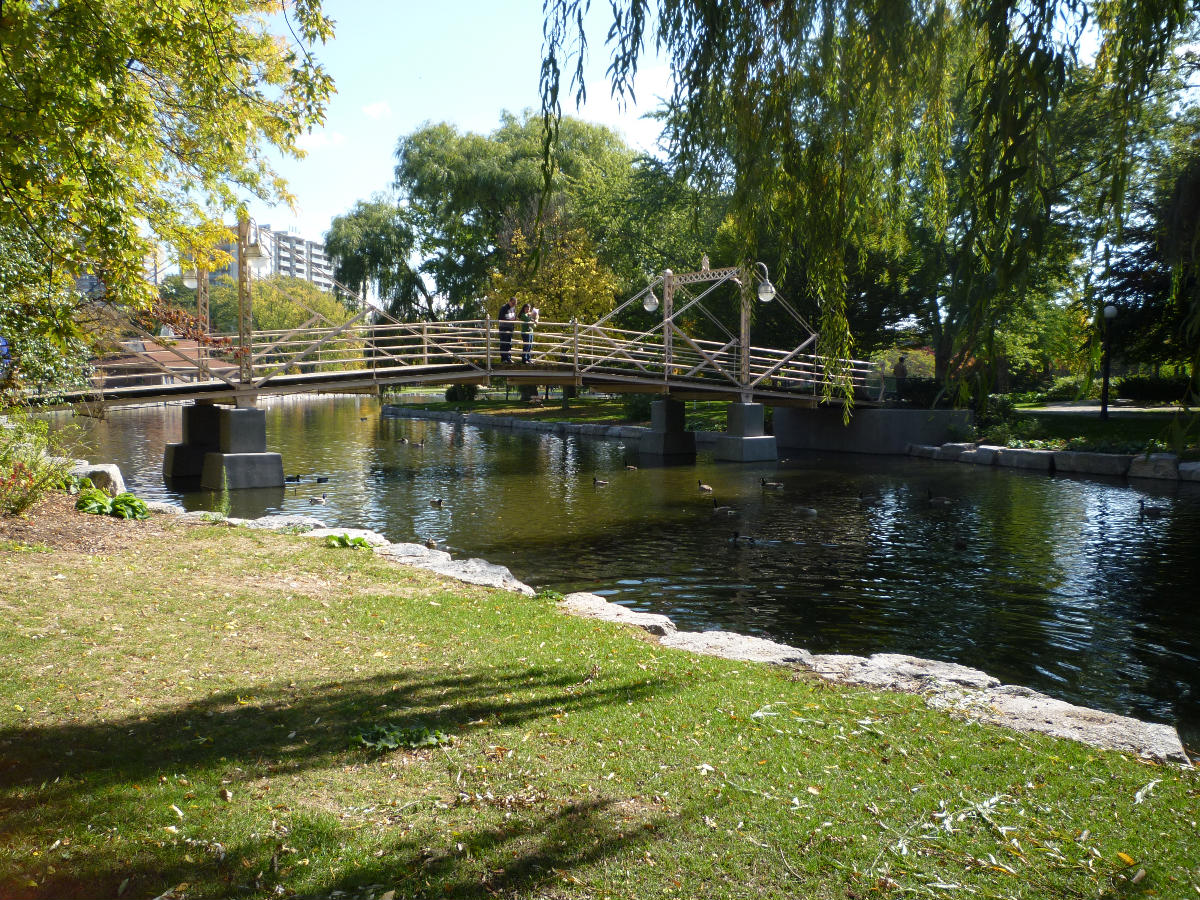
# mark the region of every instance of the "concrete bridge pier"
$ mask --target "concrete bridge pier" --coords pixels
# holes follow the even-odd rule
[[[714,459],[743,462],[772,460],[779,459],[775,436],[765,434],[765,410],[762,404],[737,402],[728,404],[726,433],[718,437],[714,451]]]
[[[214,490],[273,487],[284,486],[282,455],[266,451],[265,411],[251,405],[232,407],[216,406],[210,402],[198,401],[195,405],[183,408],[182,442],[167,445],[164,455],[163,473],[166,479],[199,479],[201,487]]]
[[[695,458],[696,452],[695,434],[685,430],[685,407],[683,402],[666,397],[651,403],[651,430],[642,435],[639,445],[639,453],[647,455],[668,458]]]

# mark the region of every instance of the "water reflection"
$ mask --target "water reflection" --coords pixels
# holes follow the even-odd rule
[[[301,479],[284,490],[220,493],[173,491],[160,478],[163,444],[180,438],[180,411],[170,407],[114,411],[105,422],[86,421],[92,459],[117,462],[137,493],[248,517],[274,512],[315,514],[334,525],[370,527],[397,541],[435,539],[454,554],[480,556],[508,566],[525,582],[562,591],[590,589],[637,608],[666,613],[686,628],[724,628],[763,635],[821,652],[899,652],[959,662],[1072,701],[1178,725],[1189,739],[1200,739],[1200,623],[1193,600],[1200,575],[1200,485],[1138,485],[906,459],[812,454],[765,466],[716,463],[702,456],[696,465],[657,467],[620,442],[478,428],[442,422],[380,418],[377,402],[369,398],[277,399],[267,406],[268,446],[282,453],[286,472]],[[1139,522],[1137,501],[1147,489],[1167,492],[1167,517]],[[763,474],[786,484],[783,491],[767,491],[758,483]],[[929,504],[929,491],[954,501],[944,508]],[[697,491],[697,477],[714,487],[712,495]],[[713,512],[713,498],[737,512]],[[326,490],[327,506],[308,504]],[[799,514],[801,507],[816,508],[816,518]],[[755,541],[730,541],[735,530]]]

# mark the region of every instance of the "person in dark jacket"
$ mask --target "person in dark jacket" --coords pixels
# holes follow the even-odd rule
[[[515,299],[509,298],[501,307],[499,313],[499,334],[501,363],[511,364],[511,348],[514,326],[516,318],[516,308]]]

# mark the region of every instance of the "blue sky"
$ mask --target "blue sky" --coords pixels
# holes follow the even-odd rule
[[[428,122],[446,121],[465,131],[487,133],[498,127],[501,112],[538,108],[542,36],[542,0],[500,3],[483,0],[452,0],[446,3],[399,3],[382,0],[325,0],[324,9],[336,22],[335,38],[316,52],[335,82],[337,92],[328,106],[325,126],[302,139],[309,155],[301,161],[281,160],[277,164],[297,199],[297,211],[253,203],[251,213],[258,222],[279,229],[294,227],[304,237],[321,240],[332,218],[349,210],[356,201],[390,189],[397,139]],[[635,87],[640,105],[620,108],[605,82],[608,3],[596,0],[591,16],[587,106],[576,111],[573,101],[564,101],[563,112],[614,127],[635,148],[654,151],[658,126],[640,117],[669,91],[667,67],[651,54],[640,68]]]

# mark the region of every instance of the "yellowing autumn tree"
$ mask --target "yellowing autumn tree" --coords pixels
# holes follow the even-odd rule
[[[135,305],[149,303],[156,289],[143,276],[143,259],[158,244],[181,248],[212,247],[224,237],[220,214],[249,194],[266,199],[287,199],[286,186],[265,160],[267,146],[299,157],[298,137],[321,120],[333,84],[309,50],[332,35],[332,23],[321,11],[320,0],[177,0],[7,0],[0,5],[0,331],[11,345],[17,373],[52,379],[79,350],[73,316],[76,278],[93,274],[106,300]]]
[[[580,322],[593,322],[614,307],[618,285],[618,278],[597,259],[591,242],[583,229],[570,229],[548,238],[536,266],[534,267],[528,240],[519,228],[514,233],[504,267],[492,273],[491,290],[496,305],[505,298],[516,297],[518,309],[527,302],[539,309],[541,320],[564,322],[576,317]]]

